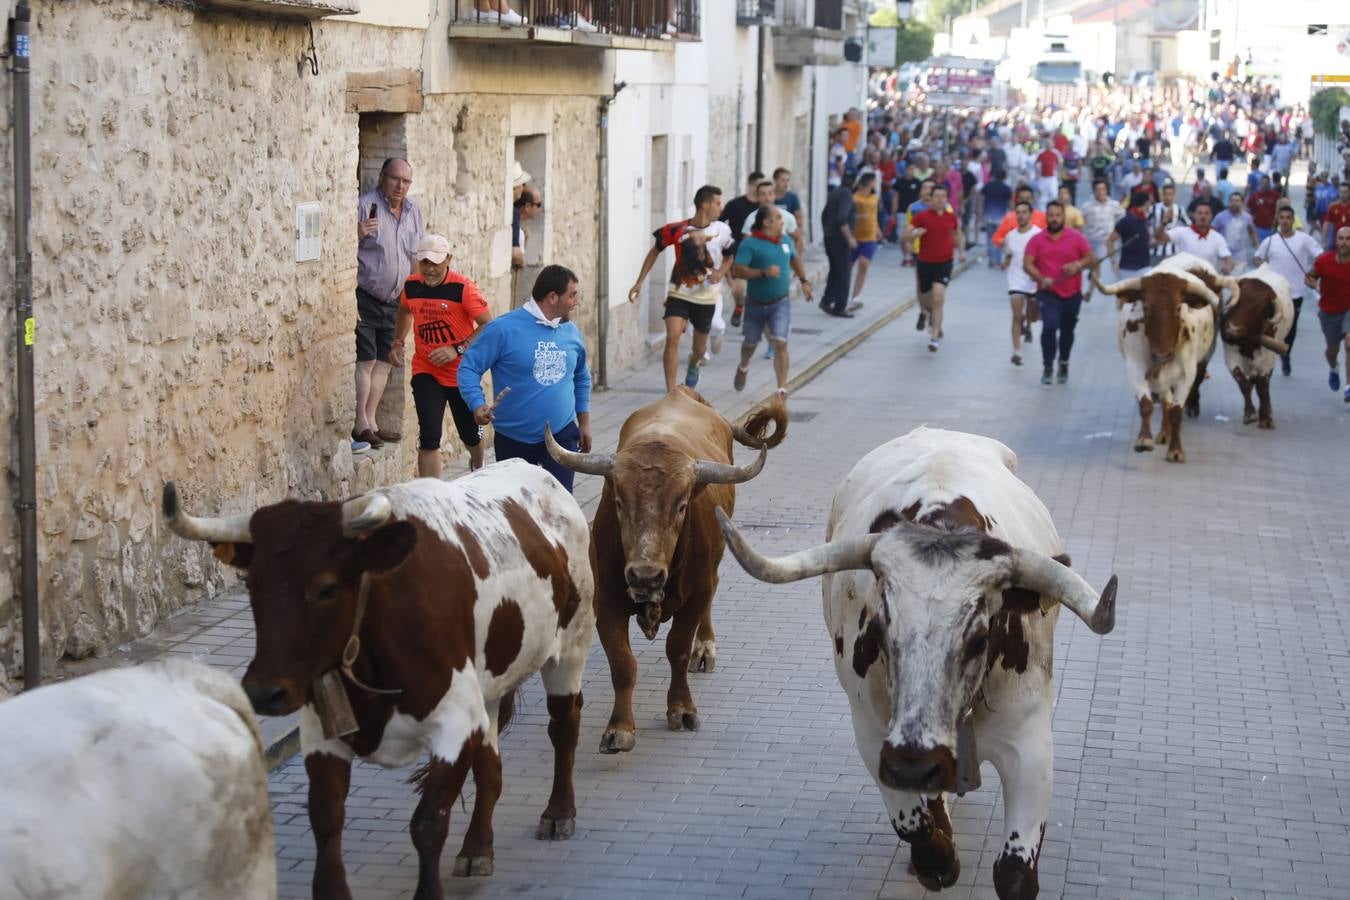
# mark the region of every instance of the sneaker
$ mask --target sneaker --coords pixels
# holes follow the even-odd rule
[[[572,27],[577,31],[585,33],[593,33],[597,31],[596,27],[582,16],[577,13],[575,23]]]
[[[864,302],[855,300],[849,303],[846,308],[846,311],[851,312],[855,312],[864,306]]]
[[[927,347],[930,352],[937,352],[940,344],[938,338],[933,338],[929,340]]]
[[[1069,377],[1069,372],[1067,363],[1061,362],[1058,367],[1057,380],[1058,383],[1063,384],[1067,382]]]
[[[1281,358],[1282,372],[1284,376],[1291,376],[1291,360],[1287,355]]]
[[[711,337],[710,346],[712,355],[720,354],[723,344],[723,336],[720,334],[716,334]],[[710,359],[706,354],[705,359]]]
[[[353,454],[367,452],[371,450],[371,446],[368,442],[359,440],[351,440],[351,451]]]
[[[1042,385],[1048,385],[1052,384],[1052,368],[1044,368],[1041,380]]]
[[[1339,389],[1341,384],[1339,374],[1336,369],[1331,369],[1328,378],[1328,384],[1331,390],[1335,391]]]
[[[745,389],[747,379],[748,369],[737,367],[733,381],[733,386],[736,391],[741,391]]]
[[[1013,353],[1011,357],[1011,361],[1014,366],[1019,366],[1023,365],[1023,359],[1020,353]]]
[[[763,355],[763,359],[772,359],[774,355],[774,350],[772,342],[766,342],[767,344],[766,349]]]
[[[920,311],[916,321],[915,330],[922,331],[924,330],[927,324],[927,316],[925,312]]]
[[[687,387],[694,388],[698,386],[700,374],[700,366],[698,361],[693,361],[688,365],[684,382]]]
[[[1032,336],[1031,323],[1024,321],[1021,329],[1022,335],[1022,339],[1029,342],[1033,340]]]
[[[743,313],[743,306],[738,306],[735,307],[730,320],[731,328],[740,327],[742,323]]]

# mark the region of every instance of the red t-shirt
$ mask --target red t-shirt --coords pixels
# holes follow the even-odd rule
[[[1045,276],[1054,280],[1050,290],[1058,296],[1068,298],[1082,291],[1082,271],[1062,277],[1064,266],[1072,261],[1082,259],[1091,253],[1091,246],[1085,237],[1075,229],[1065,227],[1057,239],[1052,238],[1048,231],[1043,231],[1033,236],[1028,243],[1024,258],[1034,261],[1037,270]]]
[[[1350,226],[1350,204],[1343,204],[1338,201],[1330,204],[1323,220],[1331,225],[1330,235],[1333,240],[1336,232],[1340,227]]]
[[[1320,292],[1319,309],[1329,314],[1342,314],[1350,311],[1350,262],[1339,263],[1333,250],[1324,253],[1315,260],[1312,270],[1313,274],[1320,278]]]
[[[1274,226],[1275,216],[1277,205],[1281,198],[1281,194],[1273,189],[1253,193],[1248,203],[1248,207],[1251,212],[1254,225],[1259,228],[1271,230]]]
[[[412,375],[431,374],[441,386],[456,387],[459,355],[443,366],[436,365],[429,360],[430,351],[442,346],[459,344],[467,339],[476,328],[475,319],[490,309],[476,286],[464,276],[449,270],[441,285],[429,286],[419,272],[407,278],[399,305],[412,314],[415,351],[412,362]]]
[[[913,216],[911,225],[925,229],[925,233],[919,238],[918,260],[926,262],[941,263],[952,261],[954,252],[955,236],[959,223],[954,213],[949,209],[939,212],[929,207]]]
[[[1056,132],[1052,139],[1052,146],[1062,155],[1066,153],[1069,147],[1069,139],[1061,132]]]
[[[1039,174],[1043,177],[1050,177],[1056,175],[1061,157],[1055,150],[1048,148],[1040,152],[1036,158]]]

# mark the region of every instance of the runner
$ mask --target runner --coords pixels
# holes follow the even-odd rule
[[[1319,256],[1305,279],[1307,287],[1320,288],[1319,320],[1326,342],[1326,358],[1330,368],[1328,386],[1334,391],[1340,389],[1341,383],[1337,368],[1339,351],[1342,344],[1346,346],[1347,383],[1344,396],[1345,403],[1350,403],[1350,325],[1347,321],[1350,317],[1350,226],[1341,226],[1335,234],[1335,250],[1326,252]]]
[[[1257,248],[1255,261],[1258,266],[1266,262],[1289,282],[1295,311],[1293,322],[1285,341],[1292,352],[1305,289],[1305,279],[1321,251],[1318,241],[1306,232],[1295,230],[1295,215],[1292,206],[1283,206],[1276,212],[1277,231]],[[1283,374],[1287,376],[1291,374],[1290,354],[1283,354],[1282,359]]]
[[[774,349],[773,361],[779,397],[786,398],[789,357],[787,344],[790,327],[791,298],[789,269],[798,277],[807,303],[813,299],[812,288],[793,244],[783,232],[785,211],[775,205],[764,206],[756,213],[752,228],[738,247],[732,272],[736,276],[747,280],[748,288],[743,324],[744,342],[741,349],[740,363],[732,381],[736,391],[744,390],[750,361],[761,337],[767,332],[768,341]]]
[[[1211,228],[1213,209],[1211,203],[1203,203],[1196,206],[1193,212],[1193,223],[1188,227],[1161,228],[1154,234],[1159,243],[1171,241],[1178,251],[1191,253],[1211,264],[1220,274],[1230,275],[1234,268],[1234,258],[1223,236]]]
[[[1037,286],[1023,266],[1026,248],[1031,239],[1043,230],[1031,223],[1032,209],[1028,200],[1019,200],[1014,211],[1019,226],[1004,238],[1004,255],[1001,267],[1007,274],[1007,282],[1012,314],[1012,365],[1022,366],[1021,345],[1023,340],[1031,341],[1031,323],[1036,317],[1035,293]]]
[[[914,216],[902,239],[906,240],[918,238],[919,243],[917,271],[920,309],[928,315],[930,337],[928,348],[930,352],[937,352],[942,334],[942,321],[946,287],[952,275],[954,251],[958,254],[961,261],[965,259],[964,239],[959,220],[948,204],[948,191],[944,184],[934,184],[931,194],[931,206]]]
[[[1042,318],[1041,343],[1043,358],[1042,384],[1051,385],[1052,369],[1058,349],[1057,382],[1062,384],[1068,381],[1070,354],[1082,299],[1081,272],[1094,262],[1090,246],[1081,232],[1065,227],[1063,203],[1052,201],[1046,208],[1047,229],[1030,240],[1025,251],[1024,268],[1039,288],[1036,298]]]

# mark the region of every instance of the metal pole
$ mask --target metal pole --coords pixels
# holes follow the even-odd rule
[[[20,528],[20,544],[23,671],[25,690],[32,690],[41,683],[40,624],[38,589],[35,466],[33,347],[35,339],[35,325],[32,307],[32,280],[29,223],[31,212],[30,39],[31,11],[27,0],[22,0],[15,11],[11,52],[13,80],[14,187],[17,421],[18,441],[18,498],[14,505]]]
[[[755,170],[763,171],[764,94],[765,82],[765,31],[767,26],[762,21],[757,28],[758,43],[757,54],[756,120],[755,151]]]
[[[609,285],[607,252],[609,215],[608,208],[607,172],[608,140],[608,113],[609,99],[601,99],[599,106],[599,149],[597,163],[599,202],[599,220],[597,266],[597,353],[596,390],[607,389],[607,362]]]

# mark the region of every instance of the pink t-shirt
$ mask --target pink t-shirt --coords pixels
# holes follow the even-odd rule
[[[1048,230],[1035,235],[1027,245],[1025,255],[1027,259],[1033,259],[1037,270],[1044,276],[1055,280],[1049,290],[1061,297],[1068,298],[1081,293],[1082,285],[1081,271],[1064,277],[1061,273],[1067,263],[1082,259],[1092,252],[1089,242],[1079,231],[1065,226],[1057,239],[1052,238]]]

